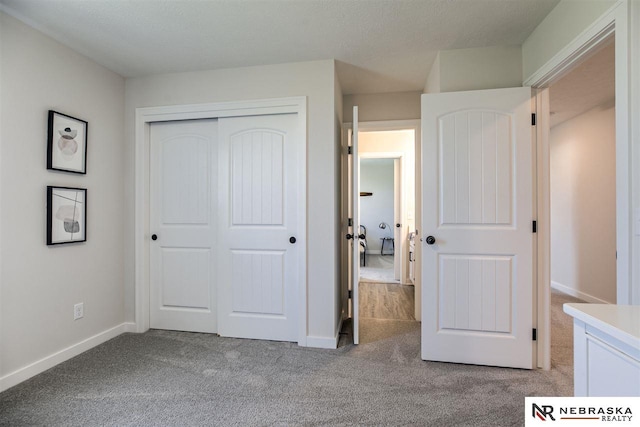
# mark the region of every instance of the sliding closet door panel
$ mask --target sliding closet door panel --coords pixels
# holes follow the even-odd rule
[[[217,120],[194,120],[152,124],[150,132],[151,140],[150,178],[151,182],[150,207],[151,262],[150,267],[150,324],[152,328],[202,332],[217,332],[216,278],[217,230],[219,219],[216,205],[218,198],[218,129]]]
[[[298,341],[297,320],[298,270],[296,237],[300,232],[297,222],[299,203],[298,197],[299,187],[298,174],[297,153],[304,141],[298,130],[297,114],[287,114],[226,118],[220,119],[219,138],[221,149],[220,164],[220,242],[219,333],[224,336],[291,341]]]

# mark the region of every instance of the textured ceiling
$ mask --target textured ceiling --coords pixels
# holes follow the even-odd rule
[[[552,127],[581,114],[596,107],[612,104],[615,98],[615,46],[612,40],[606,45],[551,86],[549,90],[551,118],[550,119]]]
[[[0,0],[4,10],[112,70],[126,77],[166,73],[326,59],[338,59],[338,75],[345,94],[422,90],[437,50],[504,45],[520,45],[560,0],[214,0]]]

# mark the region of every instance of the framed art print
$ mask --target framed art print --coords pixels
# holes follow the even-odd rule
[[[47,169],[82,174],[86,174],[86,163],[88,122],[49,109],[48,122]]]
[[[47,186],[47,245],[53,245],[69,243],[86,242],[87,208],[87,189],[75,188]]]

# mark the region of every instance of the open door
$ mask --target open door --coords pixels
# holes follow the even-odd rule
[[[422,96],[423,149],[422,154],[422,214],[423,218],[422,255],[422,359],[427,360],[532,369],[533,283],[533,165],[535,148],[532,143],[531,118],[531,88],[513,88],[480,91],[428,94]]]
[[[352,282],[351,304],[353,335],[353,340],[354,344],[359,344],[359,292],[360,260],[360,245],[359,240],[360,236],[360,220],[359,216],[360,198],[360,188],[359,184],[360,178],[358,148],[358,106],[353,106],[353,119],[351,145],[351,162],[352,178],[351,182],[352,190],[351,198],[353,221],[353,226],[350,234],[346,237],[351,240],[352,248],[353,260],[351,264],[352,269],[351,274]]]

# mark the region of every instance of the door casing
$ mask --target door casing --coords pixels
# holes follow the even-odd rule
[[[640,100],[636,97],[630,97],[632,85],[631,63],[633,58],[629,24],[629,14],[640,15],[639,6],[630,1],[623,0],[617,2],[588,28],[568,44],[549,61],[527,79],[523,84],[537,90],[536,99],[537,121],[536,129],[537,149],[537,217],[538,223],[537,242],[537,310],[538,348],[537,353],[538,367],[547,370],[551,369],[550,338],[550,191],[549,103],[548,87],[558,80],[597,49],[612,35],[615,39],[616,175],[617,304],[640,304],[640,286],[638,282],[638,266],[631,263],[632,253],[637,257],[637,249],[632,244],[632,211],[633,203],[632,166],[633,159],[631,126],[640,127],[634,116],[640,109]]]
[[[350,184],[349,177],[351,173],[348,157],[348,147],[350,143],[350,132],[352,128],[352,123],[344,123],[342,127],[342,148],[343,158],[341,162],[342,166],[342,175],[341,216],[342,220],[341,229],[341,295],[342,319],[349,317],[351,313],[349,313],[348,291],[351,287],[350,275],[352,258],[349,248],[349,243],[344,237],[350,230],[347,221],[351,214],[349,210],[349,193]],[[414,144],[415,206],[415,228],[421,230],[421,155],[421,120],[395,120],[393,121],[359,122],[359,132],[410,130],[414,131]],[[420,277],[421,271],[420,264],[421,248],[416,244],[416,262],[415,269],[416,279],[414,283],[415,295],[415,314],[416,320],[421,321],[421,284]],[[393,154],[384,157],[398,157],[401,153],[389,152]]]

